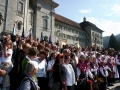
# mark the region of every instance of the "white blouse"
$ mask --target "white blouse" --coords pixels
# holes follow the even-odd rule
[[[12,49],[8,49],[7,52],[9,54],[10,54],[6,59],[4,56],[4,51],[2,51],[2,62],[11,62],[13,51]]]
[[[71,65],[72,64],[66,64],[64,63],[63,65],[66,69],[66,86],[73,86],[75,83],[75,74],[73,69]]]
[[[36,75],[38,77],[46,77],[46,71],[47,65],[46,60],[44,60],[40,62],[38,59],[39,58],[35,59],[34,59],[38,64],[38,71]]]
[[[47,70],[48,70],[52,69],[53,65],[55,62],[55,60],[50,60],[48,63]]]

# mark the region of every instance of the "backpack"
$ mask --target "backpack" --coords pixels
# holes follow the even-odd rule
[[[30,82],[31,89],[29,90],[37,90],[36,86],[32,80],[28,77],[25,77],[21,82],[19,88],[16,89],[19,90],[20,90],[20,88],[23,82],[27,81],[28,79]]]

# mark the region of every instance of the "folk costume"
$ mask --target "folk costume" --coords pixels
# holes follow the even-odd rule
[[[116,60],[117,67],[118,71],[118,74],[120,75],[120,55],[119,55],[117,59]],[[120,76],[119,79],[120,81]]]
[[[77,66],[77,74],[78,80],[79,78],[77,90],[81,89],[82,90],[90,90],[91,85],[90,87],[90,84],[93,82],[90,80],[88,80],[88,75],[91,79],[92,78],[92,74],[88,68],[87,70],[87,63],[86,62],[82,62],[80,61]]]
[[[104,62],[100,62],[103,63],[101,64],[99,69],[99,73],[98,77],[102,79],[103,79],[103,82],[98,83],[101,84],[99,86],[99,90],[106,90],[107,84],[107,82],[108,72],[106,68],[103,64]]]

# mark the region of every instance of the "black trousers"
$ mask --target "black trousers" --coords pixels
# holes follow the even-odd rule
[[[74,90],[74,85],[72,86],[67,86],[67,90]]]
[[[49,80],[47,78],[43,77],[37,77],[38,81],[38,85],[40,88],[40,90],[49,90],[48,84]]]

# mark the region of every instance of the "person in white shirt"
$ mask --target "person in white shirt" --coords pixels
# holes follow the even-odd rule
[[[6,40],[3,44],[2,57],[1,62],[0,69],[4,70],[8,73],[4,76],[3,77],[3,82],[2,80],[3,87],[9,87],[10,85],[10,81],[9,77],[8,72],[10,72],[10,71],[13,67],[12,60],[11,62],[13,52],[13,48],[12,41],[8,39],[6,39]]]
[[[116,66],[117,66],[116,70],[118,70],[118,73],[119,77],[118,77],[120,81],[120,54],[119,54],[117,59],[116,60]]]
[[[73,52],[75,53],[75,64],[77,65],[79,61],[77,54],[78,56],[78,50],[74,50]]]
[[[48,63],[47,68],[48,76],[49,80],[52,76],[53,66],[55,62],[56,57],[56,53],[55,52],[51,53],[51,54],[50,58],[51,57],[49,62]]]
[[[66,86],[67,90],[74,90],[75,78],[75,73],[73,69],[71,64],[69,64],[70,62],[70,56],[66,55],[65,54],[65,58],[63,66],[66,68]]]
[[[100,87],[99,85],[100,90],[106,90],[107,84],[107,79],[108,75],[109,75],[106,67],[104,66],[106,66],[105,62],[101,62],[100,65],[99,72],[99,76],[98,77],[103,79],[104,82],[100,83]]]
[[[78,78],[78,87],[77,87],[77,90],[80,90],[81,89],[81,90],[84,90],[85,89],[85,90],[92,90],[92,81],[89,83],[87,82],[87,79],[88,79],[88,81],[91,81],[88,79],[88,76],[91,80],[93,80],[94,78],[93,74],[91,73],[90,69],[88,69],[88,66],[85,60],[86,59],[85,56],[83,55],[80,56],[80,60],[77,66],[77,78]],[[88,85],[86,83],[88,83]],[[89,85],[89,86],[88,86]]]
[[[36,58],[35,60],[38,64],[38,71],[36,75],[36,76],[38,80],[38,85],[40,88],[40,90],[48,90],[48,80],[46,76],[47,69],[47,65],[46,58],[47,57],[45,52],[44,51],[40,51],[38,55],[39,58]]]

